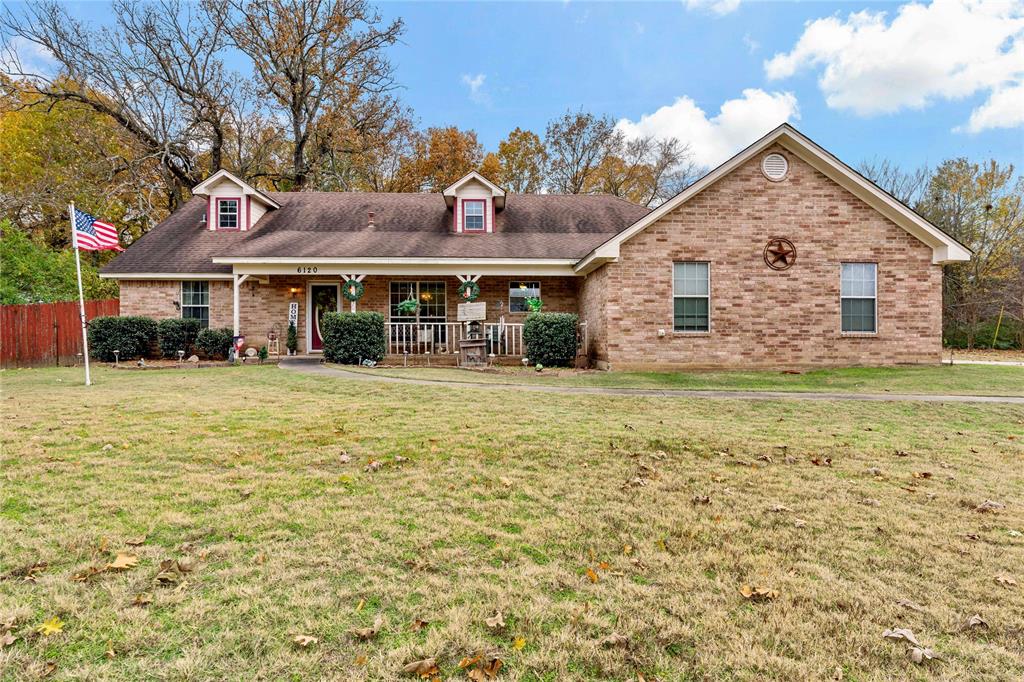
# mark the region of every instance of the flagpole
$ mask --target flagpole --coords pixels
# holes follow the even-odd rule
[[[87,326],[84,302],[84,295],[81,272],[79,247],[78,247],[75,225],[74,202],[69,205],[69,216],[71,224],[72,243],[75,255],[77,278],[79,293],[80,311],[80,315],[83,343],[83,352],[85,367],[85,383],[87,387],[91,385],[88,342],[87,335]]]

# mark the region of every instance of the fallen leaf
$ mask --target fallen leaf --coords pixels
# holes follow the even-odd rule
[[[138,558],[132,555],[124,553],[118,553],[114,561],[108,564],[107,568],[111,570],[126,570],[135,566],[138,564]]]
[[[794,510],[786,506],[779,504],[774,504],[768,510],[775,513],[790,512]]]
[[[633,551],[633,546],[628,544],[626,544],[623,548],[623,554],[627,556],[631,555]]]
[[[695,506],[700,505],[709,505],[711,501],[709,496],[705,495],[694,496],[691,500],[691,504]]]
[[[473,657],[466,657],[462,658],[458,664],[459,669],[465,669],[476,664],[482,660],[482,654],[479,654]]]
[[[526,639],[523,637],[519,637],[514,640],[513,648],[518,651],[522,650],[526,644]]]
[[[866,471],[871,475],[876,477],[880,477],[883,475],[881,469],[877,467],[871,467]]]
[[[994,578],[996,582],[1007,587],[1013,587],[1017,585],[1017,581],[1013,577],[1006,575],[998,575]]]
[[[400,455],[396,455],[393,460],[397,463],[402,463],[407,462],[410,460],[408,458]]]
[[[339,462],[343,464],[346,464],[351,462],[351,456],[347,453],[343,452],[339,457]]]
[[[135,538],[127,539],[125,542],[126,545],[131,546],[139,546],[145,543],[148,536],[144,534]]]
[[[754,586],[747,584],[743,584],[740,589],[741,594],[747,599],[754,601],[763,601],[775,599],[778,595],[778,591],[762,586]]]
[[[600,645],[605,648],[624,648],[629,646],[629,639],[627,636],[614,632],[613,632],[600,641]]]
[[[922,607],[908,600],[900,599],[895,603],[899,606],[914,611],[919,612],[923,612],[924,610]]]
[[[413,631],[419,631],[428,626],[430,622],[425,620],[419,619],[414,619],[410,626]]]
[[[416,661],[405,665],[402,669],[402,673],[408,675],[418,676],[422,678],[428,678],[435,675],[439,672],[435,658],[432,657]]]
[[[974,614],[967,619],[965,624],[967,628],[979,627],[987,629],[990,625],[978,614]]]
[[[301,634],[293,636],[293,643],[300,648],[307,648],[312,645],[317,644],[319,641],[317,637]]]
[[[611,567],[609,563],[605,561],[601,561],[598,565],[599,569],[603,570],[607,570]]]
[[[383,464],[379,460],[371,459],[365,467],[365,471],[370,472],[376,471],[382,468]]]
[[[903,628],[898,628],[896,629],[887,629],[883,632],[882,637],[888,639],[896,641],[906,641],[917,648],[921,646],[913,632],[909,629]]]
[[[810,460],[813,465],[818,466],[823,466],[830,467],[832,463],[832,459],[829,457],[815,457]]]
[[[588,567],[586,570],[586,574],[589,580],[593,583],[598,583],[599,577],[596,572],[592,569]]]
[[[365,666],[368,660],[366,654],[360,654],[356,656],[354,661],[355,665],[360,666]]]
[[[95,576],[102,573],[107,569],[95,566],[91,566],[72,575],[71,580],[75,582],[86,582]]]
[[[880,507],[881,505],[880,501],[876,499],[870,498],[866,498],[861,500],[861,504],[868,506]]]
[[[10,631],[6,631],[2,634],[0,634],[0,651],[4,648],[13,644],[19,637],[12,635]]]
[[[116,653],[113,647],[112,641],[108,640],[107,647],[105,652],[105,656],[109,659],[113,659],[116,657]]]
[[[384,622],[383,616],[378,616],[375,620],[373,626],[366,628],[358,628],[353,630],[352,633],[359,639],[365,641],[369,640],[375,637],[383,626]]]
[[[360,612],[363,608],[365,605],[365,599],[360,599],[360,600],[355,608],[356,612]]]
[[[981,513],[992,513],[1005,507],[1005,505],[991,500],[986,500],[975,507],[974,511]]]
[[[499,631],[505,628],[505,622],[501,612],[497,611],[494,616],[486,619],[485,622],[488,628],[495,631]]]
[[[804,528],[806,525],[806,521],[798,518],[794,520],[794,527],[799,528]]]
[[[37,626],[36,631],[44,636],[49,636],[61,633],[65,624],[57,615]]]
[[[152,603],[153,599],[151,594],[146,593],[140,593],[135,595],[132,604],[136,606],[142,607]]]
[[[918,665],[922,665],[929,660],[940,660],[940,658],[936,652],[929,648],[923,648],[915,646],[908,648],[907,654],[911,661]]]
[[[912,477],[916,479],[927,479],[931,478],[933,474],[930,472],[913,472]]]

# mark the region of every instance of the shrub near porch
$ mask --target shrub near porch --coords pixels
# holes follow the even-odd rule
[[[384,316],[376,312],[358,312],[356,313],[326,313],[321,321],[324,359],[329,362],[344,364],[358,364],[365,360],[379,362],[384,358],[386,347]]]

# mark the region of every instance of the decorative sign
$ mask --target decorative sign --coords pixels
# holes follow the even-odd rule
[[[458,304],[458,309],[457,318],[459,322],[468,321],[486,320],[486,302],[479,302],[477,303],[462,303]]]
[[[780,238],[772,238],[767,244],[764,250],[764,259],[766,264],[771,268],[775,270],[785,270],[791,267],[795,263],[796,257],[796,250],[793,244],[788,239]]]
[[[299,306],[298,302],[294,301],[289,303],[288,317],[288,321],[289,325],[293,325],[297,327],[298,321],[298,316]]]

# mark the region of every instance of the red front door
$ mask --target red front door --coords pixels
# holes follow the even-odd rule
[[[321,334],[321,320],[323,315],[328,312],[337,312],[339,308],[338,285],[334,284],[320,285],[310,285],[311,309],[311,323],[310,338],[312,351],[323,351],[323,342]]]

